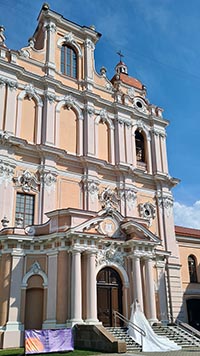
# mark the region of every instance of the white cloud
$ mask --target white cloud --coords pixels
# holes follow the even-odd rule
[[[194,205],[188,206],[175,201],[174,205],[174,209],[175,225],[177,225],[185,227],[200,229],[200,199],[193,204]]]

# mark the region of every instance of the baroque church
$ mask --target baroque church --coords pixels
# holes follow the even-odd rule
[[[11,50],[6,46],[4,27],[0,27],[0,214],[1,223],[0,240],[0,348],[23,346],[24,329],[56,329],[69,327],[93,325],[114,326],[114,311],[129,319],[132,302],[137,299],[149,322],[167,323],[179,319],[188,322],[194,321],[194,314],[188,313],[188,299],[198,301],[199,289],[198,262],[200,258],[197,254],[200,235],[198,231],[177,227],[175,232],[173,216],[173,196],[171,190],[180,180],[171,177],[168,171],[166,144],[166,128],[169,123],[163,116],[163,109],[150,103],[146,96],[146,87],[138,80],[130,76],[126,65],[121,59],[116,66],[112,79],[108,79],[104,66],[98,74],[95,69],[94,52],[101,35],[92,27],[81,26],[68,20],[44,4],[38,16],[38,25],[26,48]]]

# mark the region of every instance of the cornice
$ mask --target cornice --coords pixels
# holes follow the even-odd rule
[[[112,115],[118,114],[120,111],[126,115],[130,116],[130,120],[135,119],[140,119],[147,123],[152,125],[156,123],[160,125],[164,126],[168,125],[168,121],[157,117],[152,117],[151,115],[139,112],[132,107],[120,104],[113,101],[104,99],[99,95],[98,95],[86,90],[82,91],[63,84],[61,80],[57,80],[47,76],[41,76],[33,73],[26,70],[22,67],[16,64],[0,60],[2,71],[5,69],[5,74],[10,73],[15,76],[16,79],[25,81],[30,82],[38,89],[43,91],[46,90],[49,86],[56,91],[57,94],[65,95],[67,90],[73,95],[77,97],[80,101],[85,102],[85,100],[92,101],[96,104],[101,105],[109,111],[107,112],[113,111]],[[41,68],[43,68],[44,64],[36,64]],[[19,88],[21,85],[19,82]],[[43,95],[44,93],[40,93]]]
[[[165,174],[156,175],[147,173],[129,164],[112,164],[106,161],[97,159],[97,158],[89,156],[79,156],[67,153],[66,151],[53,146],[49,146],[41,144],[29,144],[26,140],[18,138],[13,136],[9,136],[8,141],[9,146],[13,146],[12,148],[15,154],[22,154],[26,155],[28,154],[33,157],[44,158],[47,156],[51,156],[55,160],[57,164],[69,165],[79,167],[80,169],[80,163],[82,168],[94,167],[103,173],[103,172],[107,172],[112,173],[113,176],[119,175],[129,177],[134,177],[135,181],[139,180],[145,183],[157,184],[158,182],[167,184],[170,187],[172,187],[171,178],[169,175]],[[17,163],[17,160],[14,162]]]

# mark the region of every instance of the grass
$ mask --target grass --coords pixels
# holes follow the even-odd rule
[[[54,356],[83,356],[96,355],[100,354],[99,352],[83,350],[75,350],[72,352],[73,351],[69,352],[51,353],[45,355]],[[24,355],[24,349],[22,348],[18,348],[20,349],[12,349],[0,350],[0,356],[19,356]],[[40,354],[35,354],[35,356],[43,356],[46,354],[44,353]]]

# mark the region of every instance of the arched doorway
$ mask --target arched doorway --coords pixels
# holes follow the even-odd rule
[[[113,311],[117,311],[122,314],[122,282],[120,277],[118,273],[114,269],[109,267],[105,267],[98,273],[97,278],[97,297],[98,319],[102,322],[104,326],[114,326],[114,322]],[[117,321],[119,327],[120,325],[119,318]]]
[[[200,331],[200,299],[191,299],[187,300],[187,305],[188,319],[188,323],[195,328]]]

